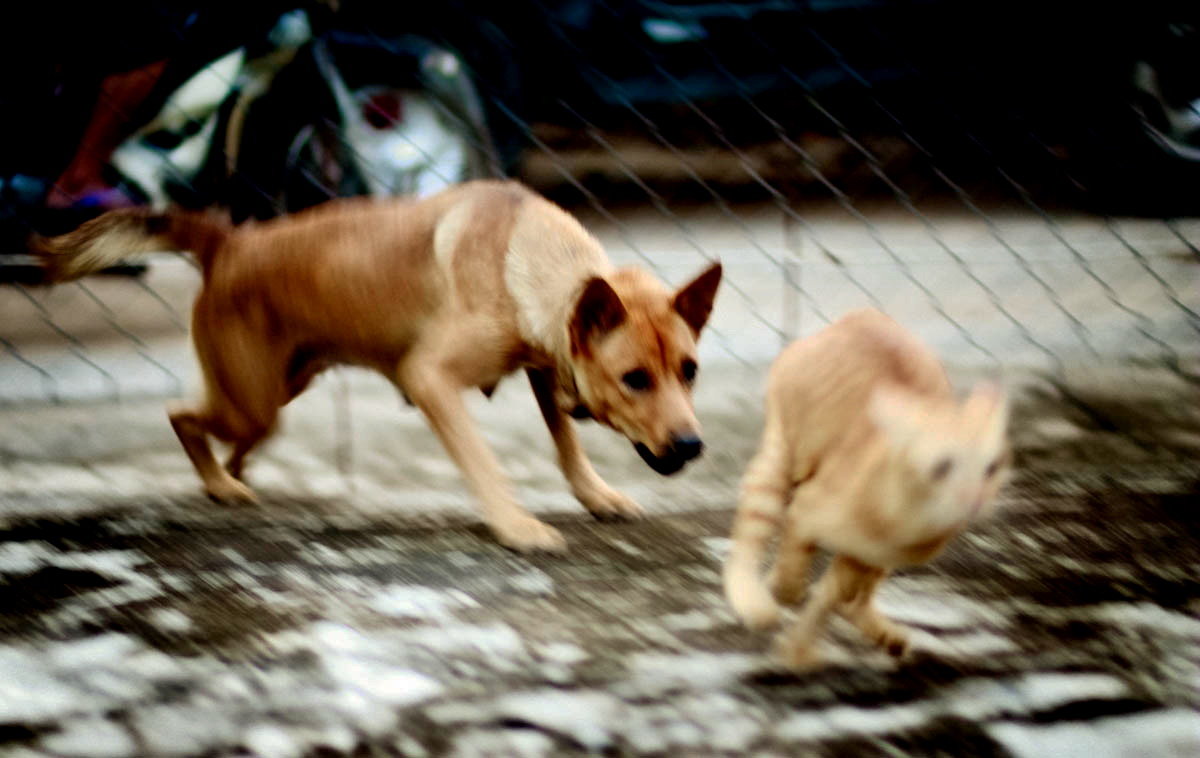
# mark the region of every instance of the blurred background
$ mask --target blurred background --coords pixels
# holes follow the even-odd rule
[[[47,292],[28,289],[40,273],[23,251],[29,232],[63,232],[105,209],[135,204],[227,207],[236,219],[265,219],[345,195],[427,194],[463,178],[517,177],[580,214],[620,259],[647,263],[675,281],[720,256],[729,272],[712,346],[717,356],[751,364],[771,358],[783,342],[858,304],[894,309],[960,363],[1047,366],[1100,357],[1177,363],[1196,352],[1196,214],[1200,198],[1200,48],[1194,10],[1171,2],[1100,8],[1074,2],[675,2],[575,1],[508,3],[501,13],[486,3],[448,2],[429,7],[367,3],[126,4],[119,8],[22,10],[31,17],[10,26],[1,64],[13,73],[0,95],[7,114],[0,138],[0,271],[5,362],[0,399],[179,391],[191,360],[154,340],[183,333],[191,282],[177,265],[124,267],[134,282],[82,284]]]
[[[0,746],[22,755],[357,755],[764,754],[1177,755],[1200,753],[1200,528],[1195,509],[1200,467],[1200,8],[1196,3],[950,0],[537,0],[421,2],[27,3],[0,30]],[[46,288],[25,239],[65,231],[107,209],[135,205],[227,208],[237,221],[271,219],[340,196],[421,194],[473,177],[516,177],[573,211],[619,263],[645,264],[674,285],[720,258],[726,277],[704,340],[697,403],[710,451],[677,479],[657,479],[608,431],[583,429],[598,470],[652,513],[640,525],[591,525],[569,497],[523,381],[470,405],[529,506],[561,527],[573,544],[566,559],[522,559],[499,550],[483,534],[458,474],[420,419],[381,378],[346,368],[329,372],[288,411],[285,427],[248,470],[265,503],[250,510],[209,506],[160,409],[198,385],[186,328],[199,274],[185,257],[151,254],[82,281]],[[764,370],[783,345],[864,304],[883,308],[935,347],[960,387],[982,376],[1001,377],[1013,391],[1017,472],[1001,517],[884,592],[887,612],[920,629],[922,654],[898,668],[838,638],[832,671],[794,678],[770,668],[765,639],[740,631],[721,600],[718,573],[741,470],[758,440]]]

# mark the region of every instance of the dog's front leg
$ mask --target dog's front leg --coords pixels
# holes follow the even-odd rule
[[[424,414],[451,457],[456,462],[481,505],[485,521],[501,544],[519,551],[544,551],[560,552],[566,549],[566,541],[557,530],[537,519],[520,506],[516,499],[511,485],[494,454],[471,420],[462,398],[462,388],[443,372],[430,367],[427,361],[410,359],[397,375],[401,390]]]
[[[527,373],[541,412],[550,431],[556,447],[560,466],[574,495],[593,516],[601,520],[638,518],[644,515],[642,508],[628,497],[612,488],[596,473],[579,442],[571,420],[557,405],[554,395],[554,378],[551,371],[544,369],[528,369]]]

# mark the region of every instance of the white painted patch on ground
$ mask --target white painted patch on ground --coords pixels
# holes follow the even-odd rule
[[[1019,651],[1020,647],[1009,637],[984,630],[947,634],[943,636],[934,635],[919,629],[914,629],[910,638],[914,648],[924,650],[946,658],[962,660],[973,660],[992,655],[1010,654]]]
[[[94,717],[86,717],[65,722],[62,727],[61,731],[48,735],[40,740],[40,746],[51,753],[72,758],[122,758],[135,755],[138,749],[132,737],[127,729],[107,719]]]
[[[1107,674],[1091,673],[1032,673],[1006,679],[988,680],[973,679],[954,686],[944,693],[943,700],[954,714],[970,720],[982,720],[1005,714],[1026,714],[1062,706],[1076,701],[1118,699],[1128,695],[1128,688],[1123,682]]]
[[[546,689],[512,693],[498,698],[492,710],[496,716],[525,722],[550,732],[564,735],[590,751],[601,751],[613,744],[613,732],[620,730],[623,719],[624,705],[612,696],[599,692]]]
[[[1080,436],[1082,431],[1078,426],[1066,419],[1058,418],[1037,419],[1031,422],[1029,433],[1055,441],[1062,441]]]
[[[967,630],[977,628],[983,620],[993,621],[992,615],[986,606],[952,593],[931,592],[927,590],[918,591],[912,585],[916,580],[905,582],[884,583],[877,594],[878,607],[887,616],[897,622],[942,630],[962,629]]]
[[[880,708],[863,708],[851,706],[839,706],[818,710],[798,712],[785,718],[776,725],[774,732],[777,737],[784,740],[811,741],[827,739],[836,736],[856,736],[882,734],[919,727],[933,718],[928,705],[899,705]]]
[[[173,608],[156,608],[150,614],[149,621],[163,631],[178,633],[189,631],[194,626],[190,618],[180,610]]]
[[[389,585],[367,601],[368,606],[379,613],[396,618],[409,618],[427,620],[439,620],[451,617],[453,608],[474,607],[478,604],[464,592],[452,589],[437,589],[429,587],[413,585]]]
[[[542,658],[563,665],[573,665],[581,662],[589,658],[589,654],[581,647],[573,643],[559,641],[540,646],[539,653]]]
[[[245,731],[242,741],[246,748],[257,758],[293,758],[302,754],[304,747],[286,730],[280,726],[264,723],[254,725]]]
[[[730,539],[725,537],[707,537],[701,539],[701,543],[707,553],[717,562],[723,563],[729,552],[732,543]]]
[[[901,705],[878,708],[843,706],[799,712],[779,722],[775,730],[778,737],[789,740],[815,740],[851,736],[886,734],[920,727],[938,717],[956,716],[978,723],[999,717],[1019,717],[1078,701],[1116,699],[1128,695],[1126,685],[1111,676],[1100,674],[1036,673],[1000,680],[972,679],[950,686],[918,705]]]
[[[659,618],[660,623],[666,628],[676,631],[699,630],[710,629],[719,623],[713,615],[702,610],[694,610],[685,613],[669,614]]]
[[[237,739],[237,731],[228,714],[222,710],[184,705],[172,704],[168,705],[156,705],[138,710],[131,719],[134,728],[144,742],[146,754],[163,756],[190,756],[204,753],[217,746],[230,744]]]
[[[556,743],[551,737],[541,732],[527,729],[489,729],[469,728],[461,731],[454,736],[449,753],[453,758],[498,758],[502,756],[514,758],[540,758],[556,754]]]
[[[608,540],[608,544],[621,551],[627,554],[635,557],[639,557],[645,554],[642,550],[624,540],[612,538]]]
[[[443,688],[435,679],[398,665],[392,665],[377,659],[361,659],[343,655],[326,655],[322,660],[330,675],[338,685],[364,694],[381,703],[392,706],[404,706],[430,699],[440,693]]]
[[[763,722],[747,711],[742,702],[727,694],[720,692],[704,692],[674,702],[675,706],[685,715],[691,723],[704,726],[706,733],[705,746],[713,750],[731,754],[741,754],[764,735]]]
[[[135,650],[142,646],[138,641],[129,636],[113,633],[108,633],[78,640],[51,645],[48,651],[48,659],[54,666],[66,669],[84,667],[117,666]]]
[[[0,544],[0,572],[8,574],[32,574],[47,563],[47,557],[57,553],[46,542],[11,542]]]
[[[553,580],[549,575],[537,568],[532,568],[508,578],[508,584],[514,589],[524,594],[549,596],[554,594],[555,585]]]
[[[322,621],[313,625],[310,630],[313,639],[320,645],[336,651],[348,651],[369,648],[369,641],[360,631],[348,625],[330,621]],[[297,635],[302,642],[307,635]]]
[[[397,638],[403,643],[418,646],[439,654],[449,656],[464,655],[483,658],[493,667],[508,670],[517,667],[527,659],[527,651],[520,637],[512,627],[497,621],[487,625],[459,624],[446,624],[436,628],[419,628],[402,632]]]
[[[1192,758],[1200,754],[1200,715],[1194,711],[1179,708],[1165,711],[1084,721],[1044,725],[1032,724],[999,723],[986,726],[986,733],[1018,758],[1127,758]]]
[[[620,692],[643,696],[664,694],[675,690],[700,691],[716,690],[728,687],[741,676],[760,667],[763,662],[762,657],[748,654],[691,652],[686,654],[640,653],[631,656],[626,667],[630,677],[617,685]]]
[[[1149,627],[1156,631],[1194,640],[1200,641],[1200,619],[1166,609],[1150,603],[1113,603],[1097,606],[1094,610],[1094,619],[1124,628],[1135,627]]]

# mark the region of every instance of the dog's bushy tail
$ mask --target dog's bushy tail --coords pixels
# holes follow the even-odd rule
[[[159,212],[146,208],[130,208],[110,211],[85,223],[72,232],[51,238],[36,236],[30,240],[30,249],[41,258],[51,282],[72,280],[115,264],[131,255],[150,252],[192,252],[206,273],[215,254],[233,228],[228,217],[216,213],[175,209]]]

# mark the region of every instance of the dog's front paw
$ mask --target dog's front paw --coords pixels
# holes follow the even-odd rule
[[[492,529],[497,539],[503,546],[523,553],[536,552],[544,552],[561,553],[566,551],[567,542],[558,530],[531,516],[526,516],[516,519],[512,519],[502,523],[492,525]]]
[[[577,494],[579,501],[595,518],[602,521],[639,519],[644,517],[645,513],[642,507],[632,499],[620,492],[610,488]]]
[[[254,492],[244,483],[230,476],[227,476],[217,481],[209,483],[206,487],[207,494],[213,500],[223,504],[256,503],[258,499]]]

